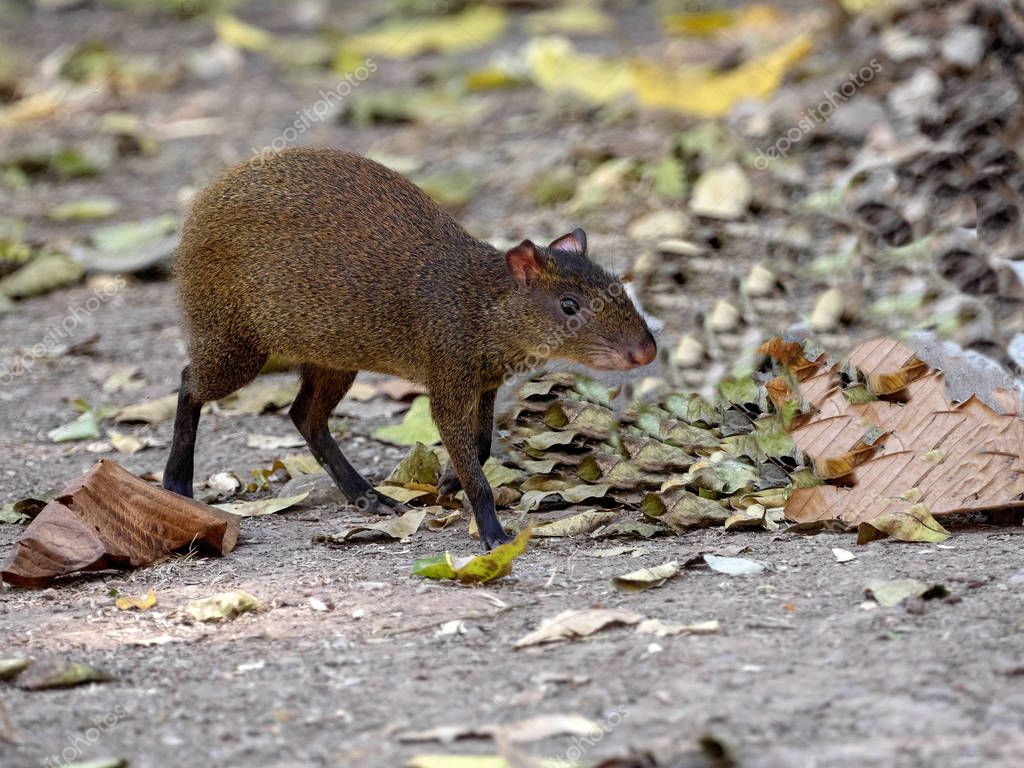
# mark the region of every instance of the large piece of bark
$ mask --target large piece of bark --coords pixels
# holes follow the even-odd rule
[[[17,586],[43,586],[56,577],[79,572],[150,564],[178,549],[194,542],[221,554],[230,553],[237,541],[239,526],[237,517],[147,483],[109,460],[100,460],[45,507],[25,530],[0,573],[4,581]]]
[[[798,522],[837,518],[853,525],[924,504],[932,515],[1024,508],[1024,421],[1014,413],[999,414],[975,396],[954,406],[949,401],[941,372],[932,370],[899,341],[878,338],[860,345],[850,355],[850,363],[862,376],[870,393],[880,399],[852,403],[844,392],[838,368],[821,359],[809,362],[781,343],[764,350],[788,367],[789,377],[773,381],[767,388],[776,404],[799,395],[809,412],[794,420],[791,435],[797,446],[811,459],[817,475],[828,482],[821,486],[794,489],[785,507],[786,518]]]

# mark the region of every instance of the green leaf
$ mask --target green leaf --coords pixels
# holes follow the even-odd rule
[[[47,213],[48,218],[58,222],[82,221],[106,218],[114,215],[120,208],[120,204],[117,200],[107,197],[98,197],[94,198],[85,198],[58,204],[50,208]]]
[[[95,411],[90,410],[83,413],[73,421],[51,430],[47,433],[47,437],[53,442],[64,442],[90,439],[94,440],[100,437],[99,421]]]
[[[467,558],[455,559],[447,552],[442,555],[417,560],[413,568],[413,574],[434,579],[456,579],[464,583],[484,583],[511,573],[512,561],[524,553],[532,533],[532,526],[527,526],[513,541],[499,546],[487,553]]]
[[[858,544],[863,544],[876,539],[890,536],[900,541],[937,543],[948,539],[952,534],[936,521],[925,504],[916,504],[906,510],[881,515],[869,521],[863,522],[858,526]]]
[[[412,449],[386,479],[388,483],[403,485],[410,483],[418,483],[432,485],[436,485],[441,474],[441,464],[436,452],[421,442],[416,442]]]
[[[248,501],[231,502],[211,505],[218,509],[242,517],[260,516],[275,513],[289,508],[297,504],[306,498],[311,492],[307,491],[298,495],[285,497],[277,497]]]
[[[374,437],[385,442],[396,445],[409,446],[414,445],[418,442],[428,445],[433,445],[441,442],[440,435],[431,418],[429,397],[421,395],[414,399],[401,424],[384,426],[374,431]]]
[[[865,595],[876,600],[882,607],[892,607],[899,604],[908,599],[919,597],[926,599],[947,597],[949,593],[945,586],[937,584],[930,585],[915,579],[906,578],[907,579],[881,580],[872,580],[865,586]]]
[[[673,560],[654,567],[641,569],[619,576],[613,577],[612,581],[614,588],[621,592],[630,593],[636,593],[660,586],[679,572],[679,563]]]
[[[53,290],[78,283],[85,271],[84,267],[65,255],[53,253],[41,255],[29,261],[14,272],[0,280],[0,294],[12,299],[33,297],[47,293]]]

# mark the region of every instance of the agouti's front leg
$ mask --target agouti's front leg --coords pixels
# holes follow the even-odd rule
[[[473,511],[481,541],[487,550],[510,540],[496,514],[492,490],[484,475],[479,455],[478,424],[478,401],[469,391],[453,392],[448,384],[430,388],[431,404],[433,417],[449,455],[451,463],[466,493]]]
[[[479,396],[476,419],[476,440],[478,460],[482,466],[490,456],[494,421],[494,408],[497,389],[486,391]],[[438,484],[439,494],[444,496],[457,493],[462,487],[453,462],[450,462],[440,479]]]

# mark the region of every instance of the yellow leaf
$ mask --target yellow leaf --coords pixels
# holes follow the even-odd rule
[[[777,24],[780,20],[780,15],[777,9],[766,5],[753,5],[737,11],[728,10],[675,14],[662,18],[662,24],[667,33],[703,37],[711,36],[723,29],[740,25],[759,25],[763,26]]]
[[[799,37],[726,73],[717,73],[705,68],[670,70],[640,61],[633,65],[632,80],[638,101],[645,106],[660,107],[683,113],[710,118],[725,116],[738,102],[747,99],[765,100],[777,89],[788,69],[808,54],[812,47],[812,41],[806,34]]]
[[[215,19],[214,26],[217,35],[223,42],[236,48],[257,52],[266,50],[270,44],[272,39],[270,34],[264,30],[244,22],[231,14],[222,14]]]
[[[500,38],[506,29],[507,19],[503,9],[489,6],[469,7],[460,13],[429,20],[397,21],[386,22],[374,30],[349,38],[346,46],[365,55],[373,54],[393,58],[406,58],[432,51],[446,53],[466,51],[482,47]]]
[[[157,598],[154,590],[151,588],[145,596],[137,597],[118,597],[115,602],[116,608],[123,611],[128,610],[135,609],[143,611],[150,609],[157,604]]]
[[[793,40],[726,73],[719,73],[707,67],[668,68],[640,60],[596,56],[577,52],[567,39],[559,37],[536,38],[527,50],[526,60],[538,85],[546,90],[571,92],[593,103],[604,104],[626,95],[633,95],[643,106],[663,108],[686,114],[710,118],[724,116],[740,101],[746,99],[765,99],[775,91],[790,67],[807,55],[813,45],[809,36],[801,35]]]

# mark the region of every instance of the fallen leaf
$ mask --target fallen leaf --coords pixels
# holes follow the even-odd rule
[[[671,561],[654,567],[641,569],[619,576],[613,577],[612,582],[614,587],[621,592],[636,593],[660,586],[679,572],[679,562]]]
[[[261,605],[258,599],[248,592],[241,590],[218,593],[206,598],[190,601],[183,608],[184,613],[198,621],[206,622],[232,619],[243,613],[261,610]]]
[[[862,523],[858,526],[858,544],[865,544],[873,540],[890,536],[900,541],[937,543],[948,539],[951,534],[933,518],[924,504],[916,504],[905,510],[884,514]]]
[[[258,415],[267,412],[280,410],[291,404],[298,392],[298,383],[293,381],[261,377],[220,401],[220,405],[227,410],[242,413]]]
[[[98,417],[95,411],[89,409],[82,413],[73,421],[47,432],[47,437],[53,442],[77,441],[98,438],[100,434]]]
[[[0,660],[0,681],[6,681],[15,678],[31,664],[30,660],[26,658],[5,658]]]
[[[256,52],[263,52],[271,45],[272,37],[268,32],[245,22],[230,14],[220,14],[214,18],[214,28],[219,39],[225,43],[236,48]]]
[[[944,586],[936,584],[927,584],[915,579],[906,578],[907,579],[881,580],[874,580],[868,583],[865,588],[865,595],[875,600],[884,607],[891,607],[899,604],[907,599],[919,597],[926,599],[946,597],[949,593]]]
[[[510,542],[499,546],[487,553],[466,558],[454,559],[448,551],[441,555],[417,560],[413,567],[413,574],[433,579],[456,579],[465,583],[481,583],[501,577],[511,572],[513,560],[524,553],[532,533],[532,526],[527,526]]]
[[[540,537],[571,537],[589,533],[619,517],[621,513],[616,510],[587,510],[555,521],[534,525],[534,535]]]
[[[115,567],[146,565],[183,546],[200,543],[223,555],[233,550],[238,536],[238,518],[149,484],[108,460],[101,460],[69,485],[35,517],[19,538],[0,574],[6,582],[19,586],[42,586],[55,577],[83,571],[103,570]]]
[[[347,541],[357,534],[367,532],[383,533],[392,538],[404,541],[415,533],[419,528],[428,511],[424,508],[410,510],[400,516],[388,518],[379,522],[358,524],[352,525],[339,534],[318,536],[313,539],[315,543],[341,544]]]
[[[134,609],[144,611],[154,607],[157,603],[157,598],[154,590],[150,589],[145,596],[138,597],[126,596],[117,597],[115,601],[115,605],[117,609],[122,611]]]
[[[505,11],[501,7],[487,6],[471,6],[458,13],[440,15],[434,19],[401,20],[387,21],[375,29],[349,38],[344,43],[348,49],[364,55],[376,55],[392,58],[408,58],[426,52],[452,53],[473,50],[498,40],[504,33],[507,23]]]
[[[57,658],[36,662],[18,676],[16,686],[25,690],[41,690],[72,687],[90,682],[107,682],[113,680],[112,676],[86,663]]]
[[[699,635],[720,633],[720,626],[718,620],[711,620],[688,625],[674,624],[666,624],[656,619],[647,619],[637,624],[636,631],[642,634],[651,634],[661,637],[683,634],[690,634]]]
[[[282,511],[298,504],[309,495],[309,491],[297,495],[286,497],[274,497],[249,501],[230,502],[211,505],[215,508],[239,517],[249,517],[266,515]]]
[[[84,267],[64,254],[51,253],[37,256],[13,272],[0,280],[0,295],[13,299],[28,298],[44,294],[53,290],[78,283],[85,273]]]
[[[85,198],[55,205],[47,211],[48,218],[58,222],[82,221],[106,218],[114,215],[120,209],[120,203],[115,199],[103,197]]]
[[[552,618],[544,620],[539,628],[523,637],[515,643],[514,647],[519,648],[556,642],[573,640],[589,636],[607,627],[622,625],[634,625],[640,623],[644,618],[640,615],[629,611],[617,609],[582,609],[578,610],[566,610]]]
[[[842,563],[850,562],[856,559],[856,556],[848,550],[841,548],[832,548],[832,552],[837,563]]]
[[[256,434],[248,434],[246,437],[246,443],[247,447],[263,450],[278,450],[282,449],[302,447],[306,445],[305,439],[300,436],[283,436]]]
[[[412,449],[386,479],[386,483],[398,485],[404,485],[410,483],[416,483],[436,486],[441,474],[441,465],[440,460],[436,452],[421,442],[416,442]]]
[[[398,741],[406,743],[433,741],[449,743],[462,739],[472,739],[491,738],[500,733],[503,738],[515,743],[525,743],[543,740],[562,735],[573,735],[582,736],[599,727],[597,723],[580,715],[552,713],[533,717],[516,722],[487,724],[476,726],[461,724],[438,726],[425,731],[411,731],[398,734]]]
[[[712,570],[729,575],[745,575],[761,573],[765,570],[766,566],[762,563],[745,558],[729,557],[724,557],[712,554],[704,554],[704,560]]]
[[[412,446],[418,442],[429,446],[441,442],[440,435],[431,417],[429,397],[423,396],[417,396],[413,401],[401,424],[384,426],[374,431],[374,437],[387,443],[403,446]]]
[[[119,423],[130,423],[139,422],[154,425],[173,419],[176,414],[178,395],[169,395],[164,397],[152,399],[136,404],[123,407],[115,413],[114,420]]]

